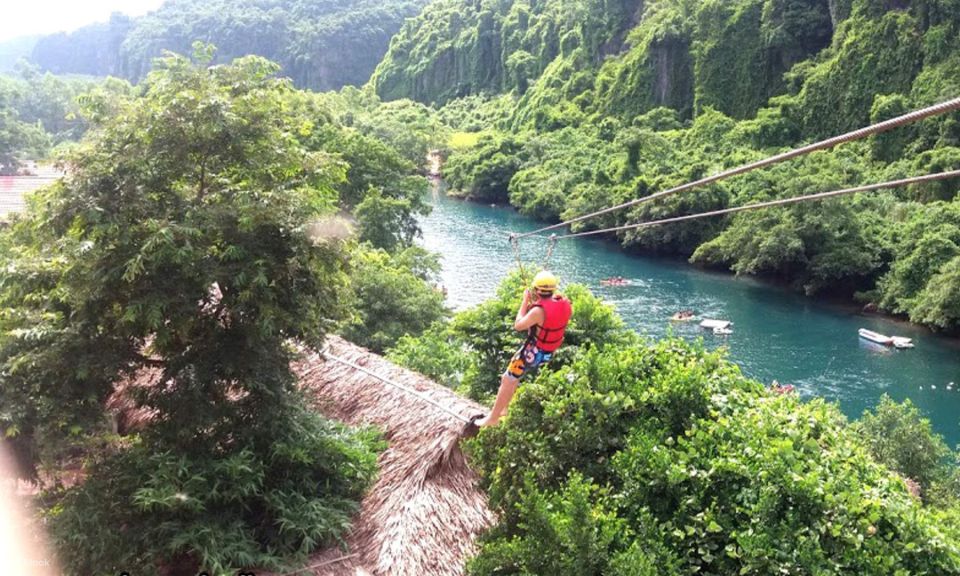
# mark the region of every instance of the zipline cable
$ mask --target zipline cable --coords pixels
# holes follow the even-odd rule
[[[511,234],[510,240],[516,262],[517,263],[523,285],[527,285],[526,274],[523,264],[518,238],[515,234]]]
[[[543,262],[542,268],[547,269],[549,268],[549,262],[553,254],[557,241],[560,238],[555,234],[551,234],[549,238],[549,243],[547,249],[546,255]]]
[[[863,192],[901,187],[916,183],[944,180],[951,178],[960,177],[960,170],[922,176],[834,191],[770,201],[695,214],[674,217],[653,221],[643,222],[604,229],[564,235],[556,238],[558,240],[643,228],[684,221],[770,207],[823,199]]]
[[[960,109],[960,97],[869,126],[828,139],[795,149],[751,163],[739,166],[701,179],[614,206],[610,207],[529,232],[520,234],[511,234],[511,238],[520,239],[532,236],[615,211],[655,200],[663,197],[706,185],[734,176],[772,165],[819,150],[831,148],[843,143],[857,140],[930,117]],[[567,235],[560,238],[572,237]]]
[[[470,418],[465,417],[455,412],[432,399],[411,388],[384,377],[362,367],[353,362],[329,353],[326,348],[319,353],[326,359],[335,361],[368,375],[384,383],[406,392],[422,401],[431,405],[461,421],[468,424],[472,422]]]

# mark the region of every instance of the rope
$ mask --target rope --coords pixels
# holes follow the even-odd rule
[[[552,255],[557,243],[558,238],[556,234],[552,234],[549,238],[549,243],[547,248],[547,252],[542,266],[544,269],[548,269],[548,265]]]
[[[866,185],[842,190],[819,193],[811,195],[769,201],[707,212],[627,225],[605,229],[564,235],[556,239],[565,239],[648,227],[751,210],[835,197],[857,193],[882,189],[900,187],[916,183],[943,180],[951,178],[960,177],[960,170],[909,178],[876,184]]]
[[[414,396],[420,400],[433,406],[461,421],[467,423],[471,423],[470,419],[455,412],[409,387],[403,385],[379,375],[356,364],[350,361],[331,354],[325,349],[320,353],[324,358],[338,362],[377,379],[384,383],[394,387]]]
[[[522,285],[527,286],[527,275],[524,269],[519,244],[519,237],[515,234],[510,234],[510,241],[520,273]]]
[[[598,216],[706,185],[734,176],[772,165],[819,150],[831,148],[840,144],[860,139],[933,116],[960,109],[960,97],[954,99],[828,139],[734,168],[716,174],[641,198],[630,201],[519,235],[513,235],[517,240]],[[572,237],[568,235],[560,238]]]

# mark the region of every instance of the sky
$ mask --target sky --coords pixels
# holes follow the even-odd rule
[[[107,21],[112,12],[121,12],[131,16],[136,16],[157,8],[162,4],[164,0],[3,0],[4,6],[0,20],[0,42],[16,37],[37,34],[48,34],[63,31],[71,31],[88,24]]]

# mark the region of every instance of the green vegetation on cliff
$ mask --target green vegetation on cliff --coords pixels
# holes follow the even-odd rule
[[[162,51],[188,52],[194,41],[210,42],[219,46],[218,61],[227,62],[242,55],[257,54],[280,63],[285,74],[301,87],[322,90],[337,89],[346,85],[363,85],[385,52],[390,39],[406,18],[416,16],[427,0],[351,0],[347,1],[261,0],[250,2],[183,0],[168,0],[157,10],[139,18],[132,19],[115,13],[108,22],[87,26],[69,34],[59,34],[40,38],[33,51],[32,60],[46,70],[56,73],[77,73],[101,76],[112,75],[139,82],[151,68],[153,59],[162,55]]]
[[[514,91],[524,99],[518,116],[522,120],[560,116],[572,111],[632,116],[658,106],[670,106],[686,116],[709,105],[736,117],[749,117],[771,97],[786,90],[782,75],[796,63],[815,54],[830,43],[832,27],[827,0],[747,0],[704,2],[681,0],[642,2],[635,0],[524,1],[446,0],[434,4],[400,30],[371,82],[385,98],[405,97],[442,104],[465,95]],[[564,110],[567,101],[575,106]]]
[[[663,0],[611,6],[603,2],[493,2],[448,0],[432,5],[399,33],[371,83],[385,97],[407,96],[446,105],[439,114],[454,129],[476,135],[451,148],[446,174],[455,192],[480,201],[509,202],[525,214],[556,222],[646,195],[796,146],[960,95],[960,11],[954,0],[926,0],[902,5],[865,0],[830,2],[815,0]],[[929,326],[950,331],[960,330],[957,223],[957,181],[946,181],[907,189],[715,219],[619,233],[615,238],[629,249],[682,256],[702,265],[779,278],[810,294],[829,292],[860,298]],[[576,225],[575,230],[595,229],[951,169],[960,168],[960,114],[950,114],[850,145]],[[523,64],[524,74],[511,74],[508,63]],[[482,67],[476,63],[480,54],[497,56]]]

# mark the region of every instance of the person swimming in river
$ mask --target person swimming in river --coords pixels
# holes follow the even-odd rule
[[[500,387],[493,407],[489,415],[472,423],[477,427],[495,426],[505,414],[522,377],[528,373],[548,363],[563,342],[566,327],[572,315],[572,303],[558,292],[558,281],[555,275],[543,270],[534,277],[532,288],[524,291],[524,296],[515,318],[514,328],[518,331],[527,331],[527,338],[511,360],[501,379]]]

